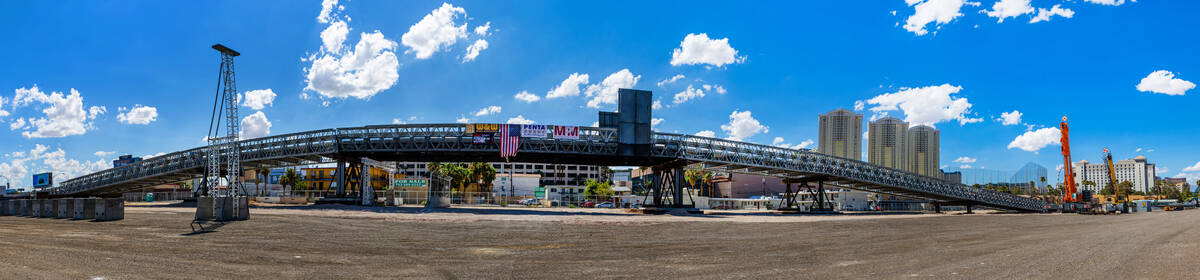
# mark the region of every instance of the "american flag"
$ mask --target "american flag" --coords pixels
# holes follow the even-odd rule
[[[500,156],[505,158],[514,156],[517,154],[519,143],[519,138],[521,134],[521,125],[500,124],[498,131],[498,135],[500,146]]]

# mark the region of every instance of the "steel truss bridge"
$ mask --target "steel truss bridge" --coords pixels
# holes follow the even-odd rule
[[[790,182],[819,182],[835,187],[924,199],[943,205],[963,205],[1022,211],[1043,211],[1045,203],[1034,199],[957,184],[860,161],[829,156],[806,150],[791,149],[698,136],[654,132],[649,156],[620,156],[617,129],[609,128],[580,127],[579,139],[520,138],[519,154],[510,161],[521,162],[623,166],[649,166],[657,169],[681,171],[682,166],[697,164],[712,170],[775,177]],[[295,166],[320,163],[354,161],[365,158],[379,161],[454,162],[503,162],[496,144],[474,144],[464,124],[414,124],[355,127],[315,130],[238,141],[243,168]],[[202,177],[205,163],[205,148],[201,147],[159,156],[121,167],[109,169],[67,180],[51,191],[51,195],[60,197],[111,196],[146,187]],[[675,183],[675,203],[679,201],[680,184]],[[663,193],[662,183],[655,182],[655,192]],[[681,172],[675,172],[675,182],[681,182]]]

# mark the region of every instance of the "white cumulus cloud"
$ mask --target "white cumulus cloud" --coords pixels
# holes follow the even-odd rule
[[[12,100],[12,106],[13,110],[36,103],[45,105],[41,111],[45,116],[27,119],[28,125],[21,134],[28,138],[57,138],[85,134],[92,126],[90,121],[107,110],[101,106],[92,106],[85,111],[81,94],[76,89],[70,89],[70,95],[65,95],[60,92],[44,93],[35,85],[31,88],[21,88],[15,90],[15,95]]]
[[[1087,2],[1095,4],[1114,6],[1118,6],[1124,4],[1126,0],[1084,0],[1084,2]],[[1132,2],[1136,2],[1136,0],[1132,0]]]
[[[978,160],[976,158],[972,158],[964,156],[962,157],[960,157],[954,160],[955,163],[974,163]]]
[[[705,131],[701,131],[695,134],[696,136],[707,137],[715,137],[715,132],[710,130],[703,130]]]
[[[730,114],[730,123],[721,125],[721,130],[725,132],[730,140],[741,141],[760,133],[765,133],[769,131],[768,127],[763,125],[757,120],[752,117],[751,111],[739,111],[735,110]]]
[[[913,125],[934,125],[941,122],[955,120],[962,124],[979,122],[983,119],[970,117],[972,104],[970,104],[966,98],[951,96],[961,91],[962,87],[945,84],[937,86],[931,86],[916,88],[903,88],[897,92],[884,94],[867,100],[867,104],[876,105],[869,110],[876,112],[882,112],[900,110],[905,114],[905,121]]]
[[[991,10],[985,11],[987,15],[998,19],[997,22],[1002,22],[1007,18],[1014,18],[1018,16],[1030,13],[1034,13],[1035,9],[1030,4],[1031,0],[999,0],[994,3]]]
[[[588,86],[584,94],[590,98],[587,103],[587,107],[592,108],[599,108],[603,104],[616,104],[618,97],[618,90],[622,88],[633,88],[637,83],[641,76],[632,74],[630,70],[626,69],[622,69],[607,76],[601,83]]]
[[[960,11],[964,5],[969,5],[978,6],[979,2],[967,2],[963,0],[906,0],[907,4],[914,8],[914,14],[907,18],[902,28],[919,36],[924,35],[928,33],[926,26],[931,23],[935,23],[939,29],[941,25],[946,24],[963,15]]]
[[[260,110],[267,106],[271,106],[276,96],[272,89],[263,89],[248,91],[243,94],[242,102],[242,106],[245,106],[255,110]]]
[[[93,154],[98,157],[106,157],[114,155],[117,152],[113,151],[97,151],[93,153]]]
[[[1011,142],[1007,145],[1007,149],[1018,148],[1025,151],[1035,152],[1049,145],[1061,145],[1061,133],[1058,127],[1049,127],[1030,131],[1028,131],[1018,136]]]
[[[660,88],[668,84],[670,84],[682,79],[686,77],[682,74],[676,74],[676,75],[658,82],[657,84]]]
[[[126,112],[120,113],[117,117],[120,123],[131,124],[146,125],[156,120],[157,118],[157,109],[153,107],[136,104],[133,108]]]
[[[721,67],[727,64],[741,63],[745,60],[745,56],[737,56],[738,51],[731,47],[728,38],[716,39],[710,39],[706,33],[694,34],[695,33],[686,35],[679,48],[674,49],[670,64],[674,66],[685,65],[707,64],[712,66]]]
[[[556,87],[547,92],[546,97],[547,99],[551,99],[563,97],[576,96],[580,94],[580,86],[589,83],[589,74],[572,73]]]
[[[1022,113],[1017,110],[1010,112],[1003,112],[998,120],[1002,121],[1002,125],[1008,126],[1009,125],[1016,125],[1021,123]]]
[[[704,90],[695,88],[690,84],[686,89],[674,95],[673,100],[673,104],[680,104],[692,99],[701,98],[705,96]]]
[[[540,100],[540,97],[536,95],[532,94],[527,91],[522,91],[514,95],[515,99],[529,103],[535,102]]]
[[[1049,21],[1051,17],[1056,15],[1067,18],[1072,18],[1075,12],[1070,9],[1062,8],[1060,4],[1056,4],[1050,9],[1038,8],[1038,14],[1030,20],[1029,23],[1035,23],[1043,21]]]
[[[474,33],[481,36],[485,36],[488,35],[488,32],[490,28],[490,21],[485,23],[485,25],[475,27],[474,29]]]
[[[1200,161],[1197,162],[1197,163],[1191,166],[1187,167],[1186,167],[1181,171],[1188,172],[1200,172]]]
[[[518,115],[518,116],[510,118],[505,122],[508,124],[534,124],[535,122],[536,121],[525,119],[522,115]]]
[[[26,124],[26,122],[24,118],[19,118],[11,123],[10,124],[10,130],[16,130],[24,128]]]
[[[442,47],[453,45],[460,39],[466,39],[467,22],[459,24],[455,21],[461,18],[466,19],[466,12],[464,8],[451,5],[444,2],[440,7],[432,11],[415,24],[410,27],[409,31],[403,34],[400,42],[409,49],[405,53],[414,53],[417,59],[425,59],[429,58]]]
[[[268,135],[270,132],[271,123],[263,112],[259,111],[243,118],[241,122],[241,127],[242,131],[238,134],[240,139],[250,139],[262,137]]]
[[[398,71],[399,64],[395,51],[398,46],[396,42],[388,39],[378,30],[368,33],[360,33],[359,41],[351,48],[344,45],[350,30],[347,25],[348,19],[329,8],[337,5],[336,1],[326,1],[323,5],[322,14],[317,18],[320,23],[329,23],[328,27],[321,32],[322,45],[319,51],[303,59],[312,63],[305,69],[307,86],[303,90],[316,92],[326,98],[343,98],[352,97],[360,99],[368,99],[374,95],[393,86],[399,78]],[[307,94],[302,94],[302,98],[306,99]],[[328,100],[324,100],[323,105],[328,104]],[[343,9],[338,5],[338,12]]]
[[[478,117],[483,116],[500,113],[502,109],[500,106],[491,105],[493,106],[491,106],[486,107],[482,108],[474,113],[474,116]]]
[[[775,137],[772,142],[772,145],[783,148],[796,149],[804,149],[809,147],[815,142],[811,139],[804,140],[800,143],[795,145],[791,145],[790,143],[786,143],[783,137]]]
[[[477,39],[474,43],[467,47],[467,51],[462,58],[462,62],[464,63],[472,61],[479,55],[481,51],[488,48],[488,42],[483,39]]]
[[[1192,82],[1176,78],[1174,73],[1164,70],[1158,70],[1151,73],[1146,77],[1142,79],[1136,87],[1139,91],[1165,94],[1170,95],[1185,95],[1187,91],[1193,89],[1196,85]]]

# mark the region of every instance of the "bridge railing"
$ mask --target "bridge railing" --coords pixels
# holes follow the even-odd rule
[[[238,141],[241,160],[246,163],[287,159],[294,163],[297,157],[314,156],[332,156],[352,147],[353,151],[391,150],[450,151],[497,151],[496,145],[473,145],[471,135],[466,135],[466,124],[414,124],[410,125],[387,125],[325,129],[269,136]],[[51,191],[56,194],[73,194],[114,185],[132,182],[159,175],[191,171],[195,177],[203,170],[206,147],[199,147],[150,158],[120,167],[103,170],[64,181]],[[580,127],[579,139],[525,138],[521,142],[521,150],[527,152],[589,153],[615,153],[617,136],[616,129],[588,127]],[[223,148],[217,155],[225,157],[229,150]]]
[[[782,170],[792,170],[805,173],[812,173],[839,177],[868,184],[888,186],[964,200],[973,200],[993,203],[1003,206],[1031,209],[1041,209],[1044,204],[1037,200],[989,190],[974,188],[965,185],[948,183],[940,179],[920,175],[861,161],[830,156],[803,149],[792,149],[699,136],[667,133],[655,133],[656,156],[667,157],[675,157],[699,161],[705,161]]]

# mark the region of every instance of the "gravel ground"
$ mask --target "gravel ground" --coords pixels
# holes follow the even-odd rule
[[[605,209],[470,208],[424,213],[419,208],[373,208],[329,206],[253,208],[251,220],[225,224],[212,232],[195,234],[188,228],[194,208],[161,206],[128,208],[125,221],[95,222],[3,216],[0,222],[0,279],[151,279],[278,278],[306,279],[607,278],[759,278],[842,279],[846,278],[1059,279],[1131,278],[1136,279],[1194,279],[1200,246],[1200,211],[1158,212],[1116,216],[1088,216],[1064,214],[973,214],[782,216],[759,212],[728,212],[710,215],[636,215]]]

